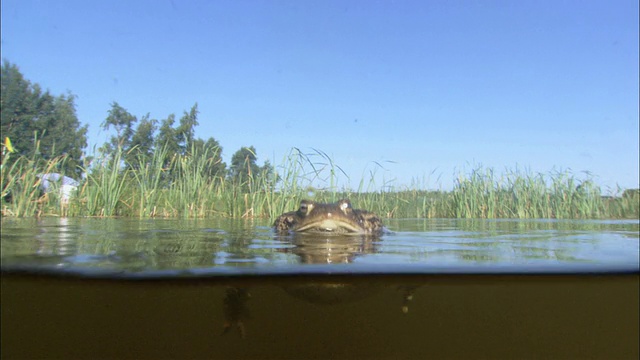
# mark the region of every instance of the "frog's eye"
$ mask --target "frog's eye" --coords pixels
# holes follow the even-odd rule
[[[349,200],[345,199],[344,199],[339,202],[339,208],[345,213],[347,213],[351,208],[351,204]]]
[[[302,201],[300,205],[299,212],[304,215],[308,214],[312,209],[314,204],[306,201]]]

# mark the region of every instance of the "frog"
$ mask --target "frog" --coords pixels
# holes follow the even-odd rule
[[[375,213],[359,209],[354,209],[349,199],[342,199],[335,203],[322,203],[309,200],[302,200],[299,207],[296,211],[286,212],[278,217],[275,221],[273,227],[278,234],[296,233],[348,235],[379,235],[383,233],[385,229],[381,219]]]

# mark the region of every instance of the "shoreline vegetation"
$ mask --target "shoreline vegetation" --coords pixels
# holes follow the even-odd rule
[[[118,148],[108,157],[96,159],[90,166],[78,168],[85,175],[73,197],[67,202],[60,200],[60,191],[51,191],[42,196],[38,175],[45,173],[63,173],[67,156],[60,156],[44,161],[40,158],[21,156],[8,163],[9,151],[3,155],[1,184],[2,194],[2,217],[59,216],[80,217],[191,218],[268,218],[272,220],[280,214],[297,208],[301,199],[311,199],[322,202],[332,202],[348,197],[356,207],[374,212],[385,218],[453,218],[640,219],[640,192],[636,189],[617,189],[613,196],[604,196],[589,174],[581,180],[568,171],[552,171],[548,173],[534,173],[518,170],[507,170],[502,173],[480,165],[468,172],[457,175],[452,191],[427,190],[419,187],[396,187],[385,183],[385,190],[380,191],[372,173],[369,181],[362,180],[357,189],[339,189],[336,185],[338,177],[346,174],[321,150],[307,155],[295,147],[273,171],[254,174],[248,169],[246,176],[232,179],[212,175],[208,170],[219,157],[193,146],[185,155],[169,155],[166,149],[155,151],[150,159],[143,157],[133,158]]]
[[[74,217],[199,218],[225,217],[273,219],[284,212],[298,208],[301,199],[306,198],[321,202],[332,202],[348,197],[357,208],[366,209],[386,218],[463,218],[638,219],[640,203],[639,189],[609,189],[606,197],[589,173],[579,178],[569,171],[552,171],[545,173],[507,169],[501,173],[480,165],[467,172],[456,174],[452,191],[430,190],[428,184],[417,183],[407,186],[399,186],[393,182],[376,183],[376,167],[354,188],[341,188],[341,180],[349,177],[325,152],[316,149],[307,154],[294,147],[277,167],[266,161],[258,167],[256,150],[253,146],[243,147],[233,154],[229,167],[221,160],[222,148],[215,138],[202,139],[195,136],[199,113],[197,102],[179,118],[172,114],[161,120],[151,118],[150,113],[138,118],[114,101],[100,128],[113,136],[91,156],[86,155],[88,125],[81,125],[75,110],[75,96],[70,93],[56,96],[24,77],[16,65],[4,60],[2,66],[1,110],[3,143],[1,161],[1,217],[64,216]],[[42,182],[48,179],[68,179],[66,184]]]

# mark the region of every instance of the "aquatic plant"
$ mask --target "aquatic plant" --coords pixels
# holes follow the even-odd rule
[[[102,158],[99,164],[87,170],[87,180],[82,189],[79,200],[85,200],[87,215],[92,216],[101,216],[132,215],[131,211],[127,211],[122,207],[126,205],[123,201],[123,195],[126,189],[129,184],[126,180],[129,175],[126,169],[123,169],[122,162],[123,155],[122,151],[119,147],[112,156]],[[128,206],[130,210],[133,207]]]
[[[68,157],[64,155],[45,160],[39,155],[40,141],[36,132],[34,135],[35,151],[30,157],[24,156],[19,156],[11,163],[6,160],[14,153],[10,140],[6,137],[3,147],[2,164],[0,168],[1,196],[3,205],[2,210],[2,215],[21,217],[39,215],[47,215],[52,214],[67,215],[68,209],[68,204],[60,202],[58,187],[53,183],[52,190],[47,194],[43,194],[40,186],[41,182],[39,174],[56,172],[60,173],[65,166]]]
[[[283,212],[297,208],[301,199],[308,198],[323,202],[332,202],[342,198],[350,198],[354,206],[372,211],[386,218],[546,218],[566,219],[587,218],[639,218],[640,198],[637,191],[614,190],[612,196],[603,196],[592,175],[587,173],[579,177],[567,170],[553,170],[547,173],[534,173],[516,168],[499,173],[492,168],[476,166],[469,171],[458,173],[452,191],[428,190],[426,185],[417,181],[410,186],[396,186],[394,180],[383,179],[381,184],[376,182],[376,172],[384,167],[377,162],[355,189],[337,189],[337,185],[347,174],[325,153],[316,149],[307,154],[294,147],[271,172],[249,172],[232,180],[215,174],[210,170],[219,157],[205,150],[200,152],[193,147],[186,155],[170,154],[167,149],[159,149],[150,157],[125,155],[119,149],[108,156],[101,157],[82,169],[86,174],[75,196],[64,207],[54,194],[41,198],[37,174],[57,171],[66,158],[60,157],[47,161],[23,157],[2,169],[2,216],[23,216],[41,215],[68,216],[124,216],[144,218],[156,217],[210,218],[219,216],[233,218],[274,218]]]
[[[560,219],[577,218],[600,218],[603,207],[601,191],[593,181],[589,173],[586,179],[580,180],[568,171],[553,171],[547,174],[533,174],[528,171],[508,170],[498,178],[492,168],[477,167],[467,175],[461,174],[453,190],[455,218],[556,218]]]

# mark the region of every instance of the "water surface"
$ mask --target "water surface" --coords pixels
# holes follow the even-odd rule
[[[398,219],[386,220],[389,232],[379,237],[343,236],[315,236],[301,235],[277,236],[265,221],[217,219],[209,220],[160,220],[68,218],[44,218],[40,219],[3,219],[1,250],[3,268],[35,268],[66,272],[122,274],[155,274],[187,276],[226,274],[259,274],[321,272],[341,273],[430,272],[454,271],[466,272],[587,270],[598,271],[621,269],[637,271],[639,264],[639,220],[599,221],[593,220],[498,220]]]

